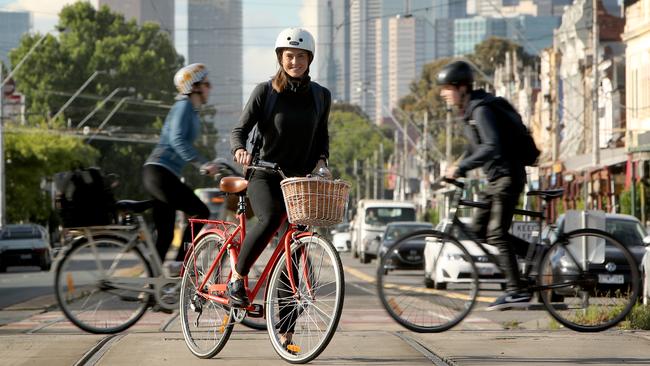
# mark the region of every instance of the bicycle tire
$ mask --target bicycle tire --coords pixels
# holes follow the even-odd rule
[[[445,331],[460,323],[470,312],[476,303],[479,289],[479,282],[477,268],[467,249],[455,238],[436,230],[423,230],[410,233],[402,237],[392,245],[388,249],[379,259],[377,270],[377,293],[383,307],[396,322],[407,329],[420,333],[433,333]],[[440,277],[444,277],[443,266],[453,260],[459,261],[458,265],[463,267],[463,276],[458,275],[455,280],[448,279],[443,287]],[[424,284],[422,279],[431,279],[427,273],[427,260],[428,256],[432,262],[430,269],[435,276],[431,284],[434,289],[426,288],[427,280]]]
[[[341,314],[344,300],[345,284],[342,264],[338,253],[330,242],[316,234],[299,237],[291,246],[291,253],[283,253],[275,265],[268,284],[266,313],[267,329],[273,348],[279,356],[289,363],[300,364],[306,363],[316,358],[328,345],[336,331]],[[292,291],[286,287],[289,282],[286,261],[287,255],[291,255],[291,262],[296,266],[298,299],[294,297]],[[293,329],[292,349],[285,349],[280,342],[281,331],[287,332]]]
[[[587,228],[576,230],[560,236],[556,242],[552,244],[540,261],[538,282],[539,286],[549,286],[554,288],[540,290],[540,297],[551,316],[561,324],[570,329],[581,332],[596,332],[608,329],[616,325],[627,316],[638,300],[640,283],[638,264],[629,249],[608,233],[600,230]],[[583,243],[588,243],[583,251]],[[608,282],[623,282],[614,284]],[[588,251],[595,248],[601,249]],[[585,252],[590,256],[585,256]]]
[[[138,321],[144,314],[149,305],[150,293],[109,287],[112,283],[109,277],[116,273],[130,277],[152,277],[151,265],[136,246],[129,246],[125,241],[107,237],[94,238],[94,246],[85,238],[78,239],[64,255],[55,270],[55,293],[58,304],[63,313],[74,325],[87,332],[99,334],[111,334],[126,330]],[[104,270],[97,264],[102,264],[103,269],[109,269],[108,277],[103,274]]]
[[[184,339],[187,346],[191,353],[200,358],[211,358],[221,351],[227,342],[232,332],[234,324],[229,307],[220,304],[209,300],[197,294],[197,289],[219,252],[225,241],[223,237],[215,233],[209,233],[199,239],[190,257],[186,263],[181,284],[179,316]],[[229,252],[226,250],[207,285],[219,283],[226,284],[231,271]],[[213,309],[207,318],[204,313],[205,309]]]

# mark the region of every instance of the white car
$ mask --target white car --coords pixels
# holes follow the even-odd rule
[[[351,237],[349,229],[349,224],[345,223],[334,226],[336,227],[331,231],[332,237],[332,243],[337,251],[346,251],[350,250],[351,241]]]
[[[37,266],[46,272],[50,269],[52,262],[51,248],[48,231],[40,225],[34,224],[8,224],[0,232],[0,272],[6,272],[8,266]]]
[[[458,283],[469,282],[471,277],[471,266],[463,257],[462,253],[455,245],[445,245],[444,247],[440,241],[428,240],[425,245],[424,255],[425,275],[424,282],[427,288],[446,289],[449,283]],[[474,260],[478,272],[478,276],[481,283],[493,283],[498,284],[500,289],[505,289],[506,285],[506,280],[504,275],[498,268],[496,264],[490,262],[486,254],[471,240],[454,228],[455,232],[453,234],[467,250]],[[498,255],[498,249],[494,246],[485,244],[484,247],[491,255]],[[436,230],[442,230],[444,226],[449,224],[449,220],[443,220],[436,226]],[[471,218],[461,218],[461,222],[466,224],[471,222]]]

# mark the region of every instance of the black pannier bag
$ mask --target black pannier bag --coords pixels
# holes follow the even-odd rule
[[[112,224],[116,222],[115,205],[115,200],[110,187],[106,182],[104,176],[99,168],[76,169],[71,171],[56,173],[54,177],[56,192],[55,203],[64,227],[74,227],[95,226]]]

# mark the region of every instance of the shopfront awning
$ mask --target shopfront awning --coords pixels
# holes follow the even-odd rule
[[[615,165],[626,162],[628,158],[628,153],[625,147],[619,147],[621,148],[600,149],[600,166],[598,167],[593,166],[592,161],[592,153],[579,155],[566,159],[563,162],[565,170],[579,172],[609,166]]]

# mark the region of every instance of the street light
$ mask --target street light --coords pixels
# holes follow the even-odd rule
[[[93,135],[87,141],[89,144],[108,122],[111,118],[124,103],[126,100],[134,98],[131,96],[128,96],[124,97],[120,100],[109,114],[102,122]]]
[[[107,73],[112,73],[112,71],[107,71],[101,70],[99,71],[95,71],[81,86],[68,100],[58,111],[53,117],[51,117],[48,123],[49,124],[64,111],[81,92],[81,91],[87,87],[94,78],[100,74]]]
[[[132,93],[136,90],[135,89],[131,87],[127,88],[123,87],[119,87],[115,89],[95,107],[76,127],[77,128],[81,128],[89,119],[93,117],[96,112],[103,107],[105,103],[111,99],[116,94],[121,91],[128,91]]]

